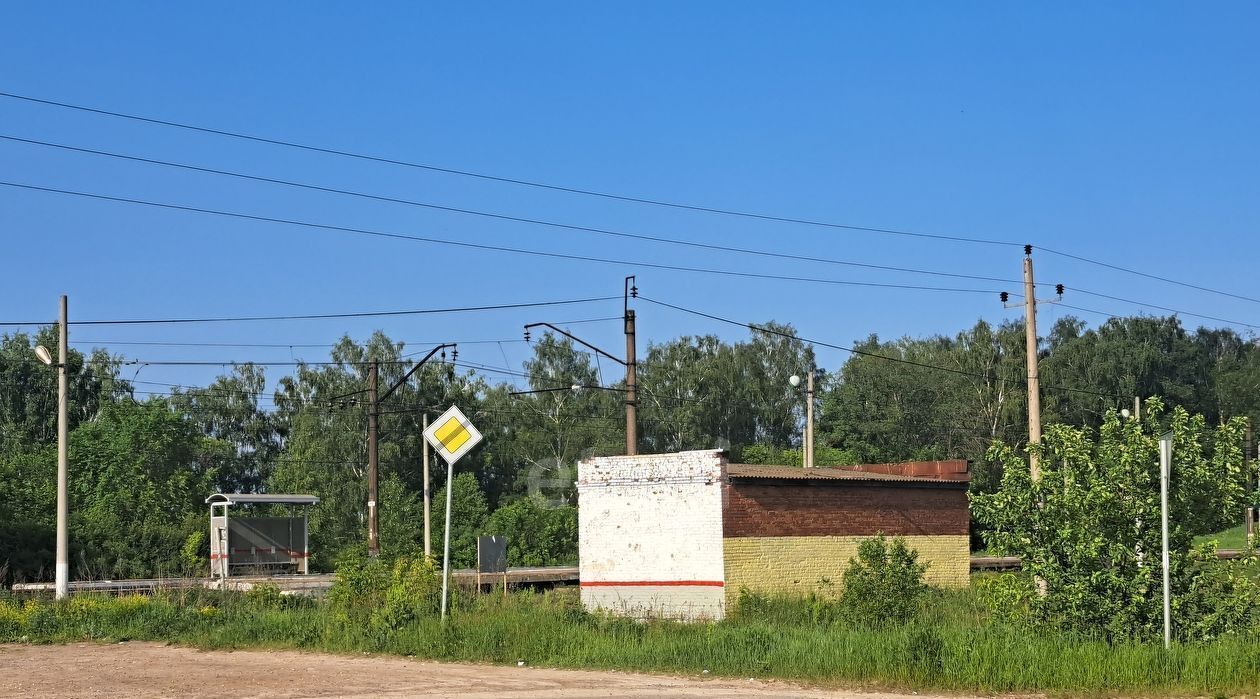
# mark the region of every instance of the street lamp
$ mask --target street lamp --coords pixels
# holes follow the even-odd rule
[[[806,376],[806,421],[802,446],[803,456],[803,467],[808,468],[814,467],[814,396],[815,392],[814,385],[815,370],[810,370]],[[801,382],[801,377],[795,374],[789,377],[789,382],[794,388],[799,386]]]
[[[60,299],[59,341],[58,360],[55,364],[48,349],[40,345],[35,346],[34,352],[41,362],[58,368],[58,445],[56,546],[55,597],[60,600],[68,597],[69,589],[68,489],[67,484],[68,462],[68,372],[67,361],[68,347],[67,296],[62,295]]]

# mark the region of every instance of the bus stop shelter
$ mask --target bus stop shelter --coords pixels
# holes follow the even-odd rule
[[[316,505],[320,499],[314,495],[218,493],[205,499],[210,509],[210,551],[211,577],[224,578],[244,572],[256,574],[308,573],[308,523],[305,511],[299,516],[296,508]],[[270,505],[287,507],[287,516],[258,516],[252,509]],[[248,505],[251,511],[246,514],[230,515],[230,507]]]

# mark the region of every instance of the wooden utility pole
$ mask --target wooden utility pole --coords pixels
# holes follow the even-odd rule
[[[377,431],[378,403],[378,382],[379,366],[377,361],[371,361],[369,369],[368,408],[368,548],[370,556],[375,557],[379,555],[379,542],[377,512],[378,480]]]
[[[422,437],[423,485],[424,540],[424,554],[426,559],[431,557],[431,521],[430,514],[431,508],[430,501],[430,478],[429,445],[428,440]],[[428,429],[428,418],[427,412],[422,415],[423,435]]]
[[[626,455],[637,455],[637,397],[636,322],[635,310],[628,308],[629,297],[637,296],[637,288],[634,284],[635,276],[629,276],[625,278],[624,315],[626,342],[626,358],[625,362],[626,376]]]

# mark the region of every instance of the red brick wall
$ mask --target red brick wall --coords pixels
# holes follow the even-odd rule
[[[969,516],[967,495],[964,489],[857,486],[850,484],[807,485],[793,484],[769,485],[735,482],[724,485],[723,537],[821,536],[912,535],[967,535],[969,531]]]

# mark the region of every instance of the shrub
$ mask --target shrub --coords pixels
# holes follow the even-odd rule
[[[440,609],[441,583],[435,564],[427,558],[399,558],[394,565],[386,593],[383,607],[375,610],[370,624],[375,628],[383,627],[392,630],[396,630],[414,619],[435,613]]]
[[[917,610],[920,598],[927,589],[923,579],[927,565],[918,563],[918,553],[907,547],[903,539],[898,537],[889,542],[882,535],[862,541],[856,559],[851,559],[843,577],[843,588],[839,602],[839,615],[845,620],[858,625],[873,626],[904,623],[912,618]]]
[[[260,608],[275,608],[283,605],[283,598],[279,586],[273,583],[259,583],[252,586],[244,595],[247,601],[253,606]]]

